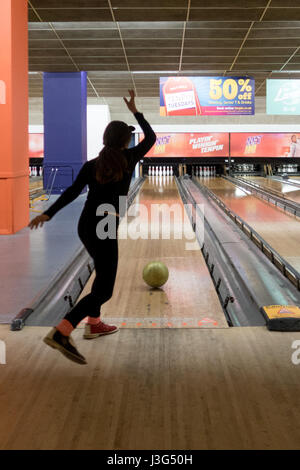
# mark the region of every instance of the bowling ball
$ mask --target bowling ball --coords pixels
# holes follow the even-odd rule
[[[169,273],[168,269],[164,263],[157,261],[152,261],[154,262],[150,262],[144,267],[143,272],[143,278],[146,283],[147,284],[151,287],[160,287],[165,284],[168,279],[169,275]]]

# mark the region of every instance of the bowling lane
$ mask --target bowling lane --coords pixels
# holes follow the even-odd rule
[[[124,328],[173,328],[227,328],[227,323],[217,295],[198,244],[195,239],[189,220],[185,219],[184,228],[184,236],[179,239],[181,227],[179,220],[171,217],[171,225],[163,218],[171,205],[176,205],[179,214],[183,214],[184,209],[173,177],[159,178],[149,177],[145,182],[135,200],[135,204],[141,204],[141,213],[134,204],[129,210],[128,218],[122,220],[119,230],[119,266],[113,298],[103,306],[102,315],[106,321]],[[142,278],[143,268],[149,261],[159,260],[166,264],[169,270],[169,279],[162,289],[151,289],[144,282]],[[154,207],[161,212],[160,221],[154,221],[154,217],[150,217],[150,211]],[[80,297],[89,292],[94,278],[93,273]],[[134,234],[136,228],[141,236],[137,238]],[[193,249],[186,243],[191,243],[194,239]],[[168,237],[168,229],[170,225],[170,237]]]
[[[43,189],[43,179],[40,177],[30,177],[29,184],[29,189],[31,193],[35,191],[38,191]]]
[[[298,188],[292,185],[285,182],[276,181],[269,178],[260,177],[254,176],[247,176],[243,178],[255,182],[264,188],[273,190],[277,191],[282,194],[288,199],[295,202],[300,203],[300,187]]]
[[[248,194],[243,190],[232,183],[222,178],[199,178],[199,181],[204,184],[212,191],[229,207],[262,236],[264,240],[268,243],[292,266],[300,272],[300,221],[291,215],[287,214],[255,196]]]

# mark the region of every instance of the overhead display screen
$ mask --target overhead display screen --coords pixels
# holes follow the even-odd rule
[[[229,133],[157,133],[157,139],[155,144],[147,154],[146,157],[208,157],[215,156],[217,157],[228,156],[229,148]],[[140,134],[140,140],[144,137]]]
[[[160,116],[217,115],[253,115],[255,112],[255,82],[253,78],[240,76],[234,77],[213,76],[211,77],[160,77]]]
[[[266,108],[267,114],[280,115],[300,115],[300,80],[294,79],[267,79],[266,96]]]
[[[44,156],[44,134],[38,133],[30,133],[29,136],[29,158],[43,158]]]
[[[300,134],[290,133],[230,133],[230,153],[232,157],[275,157],[300,158]]]

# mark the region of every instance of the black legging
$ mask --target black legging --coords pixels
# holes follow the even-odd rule
[[[74,328],[87,316],[96,317],[100,316],[100,309],[101,305],[108,301],[112,296],[117,271],[118,259],[118,247],[117,232],[119,224],[119,218],[113,215],[107,216],[113,224],[116,223],[116,230],[111,238],[100,239],[97,235],[96,230],[96,226],[103,217],[98,217],[92,216],[84,211],[80,217],[78,225],[78,234],[81,240],[94,262],[96,276],[92,286],[91,292],[80,300],[76,305],[64,318],[70,322]]]

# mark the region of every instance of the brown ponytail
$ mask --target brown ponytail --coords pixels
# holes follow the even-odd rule
[[[97,160],[96,167],[96,180],[101,184],[119,181],[123,179],[124,173],[127,169],[128,164],[123,152],[119,149],[105,146],[100,152]]]
[[[100,152],[96,162],[96,180],[101,184],[116,182],[122,180],[125,174],[128,170],[128,162],[122,150],[130,141],[131,137],[131,133],[134,128],[121,121],[112,121],[105,129],[103,137],[104,148]]]

